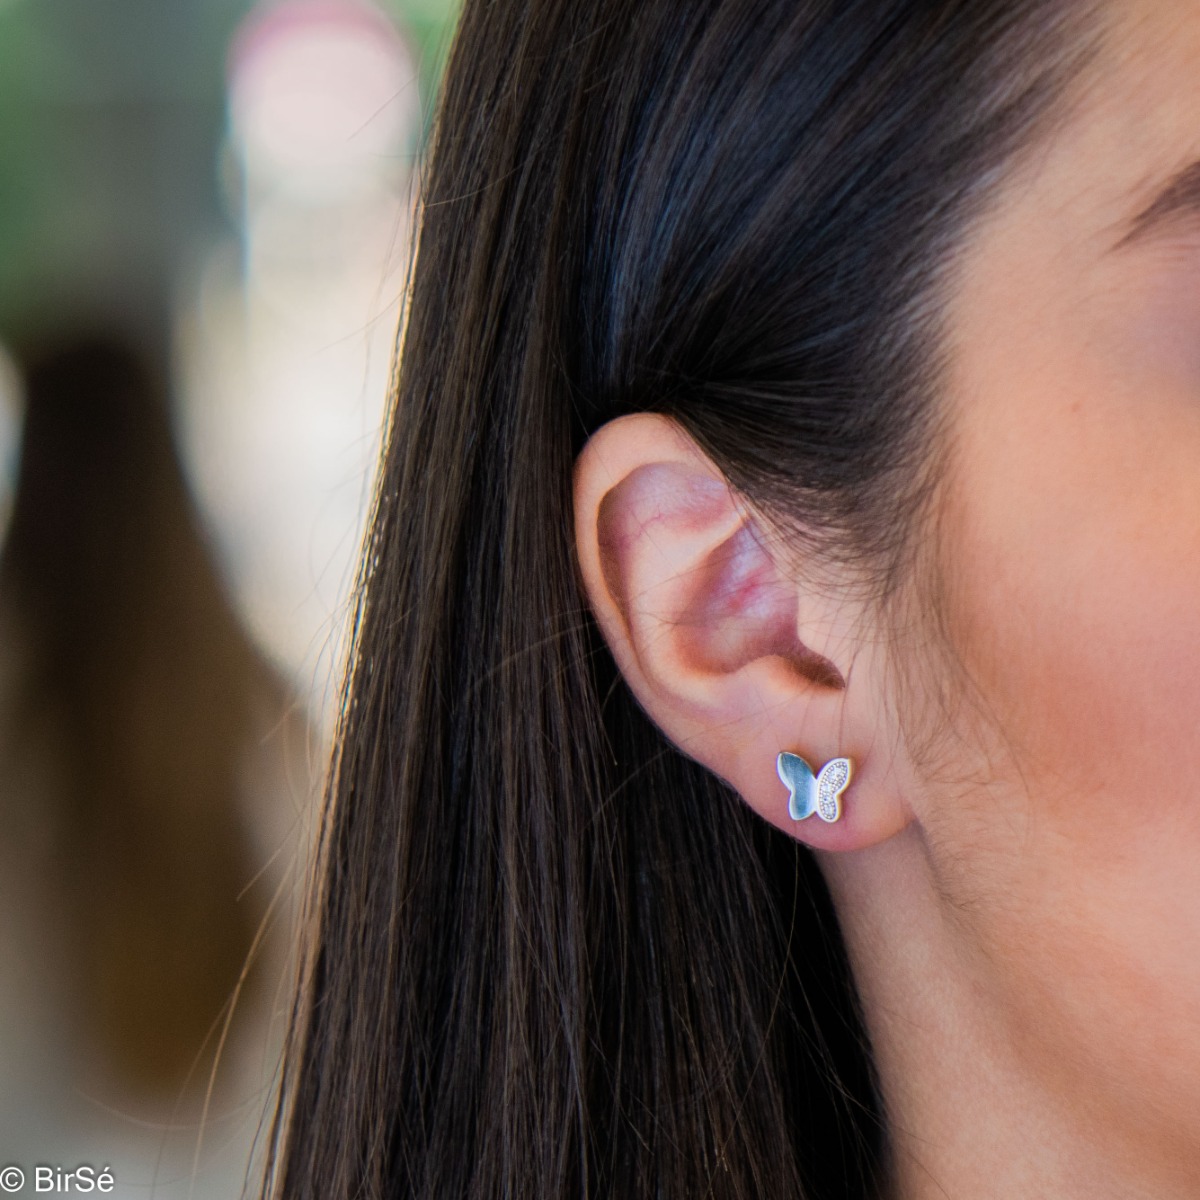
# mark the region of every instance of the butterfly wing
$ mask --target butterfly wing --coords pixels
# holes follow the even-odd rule
[[[841,794],[849,783],[851,771],[850,759],[836,758],[828,762],[821,770],[816,779],[816,811],[824,821],[832,823],[839,819],[842,811]]]
[[[808,763],[801,757],[786,751],[779,754],[777,760],[777,772],[781,780],[790,790],[789,807],[789,814],[793,820],[799,821],[810,817],[817,809],[817,789],[814,774]]]

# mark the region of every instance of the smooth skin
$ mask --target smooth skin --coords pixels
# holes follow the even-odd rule
[[[1200,5],[1193,0],[1138,0],[1113,6],[1105,50],[1065,122],[1025,161],[972,232],[949,285],[946,468],[927,537],[926,576],[910,593],[909,621],[873,610],[853,575],[828,571],[776,537],[769,519],[738,502],[711,461],[669,419],[647,414],[621,418],[595,433],[576,465],[577,548],[588,597],[619,665],[643,708],[682,749],[730,782],[761,817],[810,845],[829,880],[864,1003],[894,1139],[888,1199],[1195,1197],[1200,1191],[1200,181],[1189,192],[1186,168],[1200,158]],[[841,753],[857,763],[840,823],[791,822],[774,760],[786,748],[818,765]]]

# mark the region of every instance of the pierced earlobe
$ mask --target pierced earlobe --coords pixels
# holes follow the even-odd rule
[[[847,758],[836,758],[826,763],[816,775],[805,759],[784,750],[777,756],[777,772],[781,781],[790,789],[789,814],[794,821],[802,821],[815,814],[828,823],[836,822],[842,815],[841,793],[848,787],[853,767],[852,761]]]

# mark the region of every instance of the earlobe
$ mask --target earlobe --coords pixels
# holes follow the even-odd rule
[[[854,652],[844,605],[803,585],[761,519],[733,491],[713,463],[673,420],[654,414],[639,414],[612,421],[594,434],[575,465],[575,519],[578,559],[586,595],[621,672],[646,713],[679,748],[729,782],[764,818],[816,847],[849,849],[878,839],[892,822],[873,821],[868,804],[856,804],[843,820],[800,821],[789,813],[789,791],[777,766],[781,750],[821,763],[844,757],[852,740],[863,737],[862,720],[847,703],[846,669],[837,662]]]

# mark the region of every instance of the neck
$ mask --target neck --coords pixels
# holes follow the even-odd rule
[[[994,983],[1003,963],[989,962],[972,945],[969,916],[953,910],[942,897],[924,840],[915,822],[904,833],[866,851],[818,855],[837,907],[872,1044],[889,1127],[890,1157],[886,1200],[1000,1200],[1033,1195],[1061,1200],[1170,1200],[1194,1196],[1200,1172],[1200,1146],[1144,1119],[1144,1107],[1129,1095],[1127,1104],[1107,1105],[1077,1064],[1057,1061],[1054,1044],[1019,1034],[996,997],[1004,991]]]

